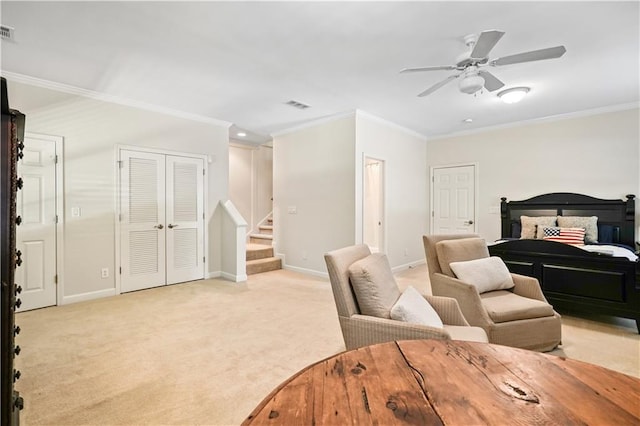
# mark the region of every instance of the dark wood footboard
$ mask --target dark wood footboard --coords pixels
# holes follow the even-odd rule
[[[488,248],[491,255],[501,257],[512,272],[537,278],[548,301],[559,310],[573,310],[635,319],[640,333],[640,263],[623,258],[588,252],[562,243],[540,240],[514,240],[493,245]]]

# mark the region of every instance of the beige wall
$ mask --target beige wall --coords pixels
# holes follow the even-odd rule
[[[257,225],[272,211],[273,181],[273,149],[268,146],[247,146],[232,143],[229,148],[229,198],[248,224],[248,232],[257,232]]]
[[[356,175],[356,186],[358,193],[356,208],[357,229],[359,233],[355,241],[362,242],[362,216],[363,160],[365,156],[384,160],[385,173],[385,221],[384,225],[386,245],[385,251],[392,266],[397,267],[424,262],[424,252],[421,236],[427,232],[428,180],[426,161],[426,138],[360,111],[356,114],[356,164],[359,171]]]
[[[640,195],[640,160],[639,109],[628,110],[545,122],[428,141],[427,148],[427,162],[429,167],[470,162],[476,162],[479,166],[478,232],[490,242],[500,237],[500,216],[489,212],[491,207],[499,206],[501,197],[506,197],[510,200],[520,200],[550,192],[574,192],[607,199],[624,199],[626,194]],[[636,222],[640,227],[640,203],[636,202]]]
[[[355,237],[355,145],[355,124],[353,116],[350,116],[288,133],[275,136],[273,142],[273,165],[274,225],[276,253],[284,258],[286,267],[312,273],[327,273],[323,256],[326,251],[353,244]],[[295,208],[296,214],[289,214],[289,208]]]
[[[64,137],[64,199],[65,206],[64,229],[64,279],[62,283],[65,299],[57,303],[107,295],[115,290],[115,201],[116,189],[115,146],[119,144],[209,155],[212,161],[208,164],[208,192],[207,196],[209,235],[208,268],[210,272],[220,271],[221,238],[219,230],[220,224],[214,213],[219,200],[228,198],[228,128],[224,125],[199,122],[74,95],[67,94],[14,82],[9,82],[10,105],[26,114],[26,130],[30,132]],[[107,266],[112,273],[108,279],[100,278],[100,269]],[[81,207],[81,217],[71,217],[71,207]]]
[[[363,160],[366,155],[385,161],[386,251],[392,267],[399,268],[424,262],[421,236],[426,232],[427,204],[426,140],[422,137],[376,117],[359,111],[349,115],[274,137],[274,205],[277,252],[285,257],[285,267],[319,275],[327,275],[323,255],[328,251],[362,242]],[[296,208],[297,214],[289,214],[289,208]]]

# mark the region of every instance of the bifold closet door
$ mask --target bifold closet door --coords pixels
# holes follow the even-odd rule
[[[120,185],[121,213],[120,219],[121,235],[120,247],[121,267],[121,291],[126,292],[159,286],[166,284],[165,251],[165,196],[166,190],[165,155],[145,152],[121,151]]]
[[[204,234],[203,172],[204,164],[202,159],[175,156],[166,156],[166,218],[167,222],[166,231],[166,276],[167,284],[171,284],[204,278]]]

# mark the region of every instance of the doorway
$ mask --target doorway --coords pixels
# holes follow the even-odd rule
[[[477,166],[473,164],[464,165],[433,167],[431,171],[431,203],[432,207],[431,218],[431,234],[450,234],[475,233],[477,228],[475,215],[476,209],[476,193],[477,189],[476,180]]]
[[[204,278],[205,256],[204,245],[204,158],[178,155],[168,153],[119,149],[119,156],[119,267],[120,291],[127,292]]]
[[[385,165],[384,160],[377,159],[369,157],[364,157],[364,175],[363,180],[364,184],[363,205],[363,243],[369,245],[371,252],[385,252],[385,237],[384,233],[385,213],[384,197],[385,179],[384,173]]]
[[[16,270],[16,283],[23,288],[20,295],[21,303],[18,312],[56,305],[58,301],[58,282],[61,282],[62,266],[62,224],[63,220],[62,159],[62,137],[25,133],[23,156],[18,162],[17,175],[22,181],[22,189],[17,192],[17,214],[22,219],[16,233],[16,248],[20,251],[22,264]]]

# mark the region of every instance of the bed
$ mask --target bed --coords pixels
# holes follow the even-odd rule
[[[584,312],[634,319],[640,333],[640,262],[635,252],[635,195],[627,195],[625,200],[607,200],[574,193],[550,193],[519,201],[509,201],[502,197],[501,208],[501,240],[489,245],[490,255],[501,257],[512,272],[537,278],[548,301],[558,310]],[[545,239],[546,233],[552,229],[543,223],[554,216],[564,223],[597,217],[598,244],[585,240],[589,244],[583,247]],[[540,233],[539,226],[534,230],[535,236],[531,237],[531,221],[540,223],[545,233]],[[594,251],[587,251],[590,245]]]

